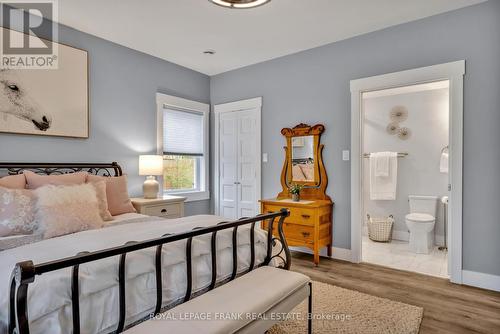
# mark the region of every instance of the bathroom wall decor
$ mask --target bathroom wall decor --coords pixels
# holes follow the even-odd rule
[[[393,135],[397,134],[400,128],[398,123],[396,122],[393,122],[389,123],[386,129],[387,133],[391,135]]]
[[[408,117],[408,111],[406,107],[404,106],[399,105],[394,107],[393,107],[390,112],[390,117],[391,121],[400,123],[401,122],[405,121]]]
[[[403,127],[398,130],[398,138],[402,140],[407,140],[411,135],[411,131],[410,129],[406,127]]]
[[[411,133],[410,129],[406,127],[400,127],[400,123],[408,119],[408,111],[406,107],[401,105],[396,105],[390,110],[389,115],[391,122],[387,125],[386,130],[388,134],[393,135],[397,135],[400,140],[406,140],[410,137]]]

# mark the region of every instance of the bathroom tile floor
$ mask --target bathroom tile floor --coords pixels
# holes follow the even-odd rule
[[[372,241],[367,236],[363,236],[362,243],[362,261],[370,263],[389,267],[397,269],[421,273],[434,276],[448,278],[447,261],[447,252],[438,250],[438,246],[435,246],[432,252],[428,254],[417,254],[409,251],[408,246],[408,242],[396,240],[386,243]]]

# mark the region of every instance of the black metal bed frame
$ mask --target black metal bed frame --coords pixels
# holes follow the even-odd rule
[[[66,268],[72,268],[71,286],[73,333],[80,334],[79,291],[79,265],[119,255],[119,267],[118,271],[119,289],[119,321],[115,333],[121,333],[125,327],[126,304],[125,295],[125,270],[127,253],[148,248],[156,247],[155,260],[155,272],[157,297],[154,315],[162,311],[162,245],[181,240],[186,240],[186,255],[187,287],[183,302],[190,300],[192,293],[192,241],[194,237],[211,234],[211,263],[212,271],[211,282],[207,290],[213,290],[216,286],[217,270],[217,253],[216,242],[217,232],[224,230],[232,229],[233,269],[229,282],[238,276],[237,232],[239,226],[251,224],[250,233],[250,244],[251,260],[249,268],[245,274],[260,266],[269,265],[273,259],[279,258],[281,263],[279,268],[288,270],[291,265],[291,255],[283,231],[283,222],[290,212],[286,209],[282,209],[278,212],[258,215],[250,218],[245,217],[233,222],[222,222],[216,225],[207,227],[198,227],[186,232],[171,234],[166,234],[160,237],[139,242],[135,241],[128,242],[123,245],[92,252],[82,252],[73,256],[43,263],[35,264],[31,261],[25,261],[17,263],[11,275],[9,306],[9,315],[8,334],[29,334],[28,302],[28,286],[35,281],[35,277],[42,274]],[[122,168],[116,163],[106,164],[34,164],[0,163],[0,169],[7,169],[10,175],[19,174],[24,170],[29,169],[41,174],[61,174],[81,171],[108,176],[114,171],[114,176],[122,176]],[[255,223],[268,220],[267,249],[265,260],[260,264],[255,264]],[[278,237],[272,235],[274,223],[278,217]],[[280,247],[273,255],[273,248],[279,241]],[[312,304],[309,297],[309,306]]]
[[[91,174],[111,177],[112,176],[122,176],[123,174],[121,166],[117,162],[107,163],[27,163],[5,162],[0,162],[0,169],[3,169],[7,171],[7,175],[16,175],[20,174],[25,170],[30,170],[38,174],[53,175],[58,175],[83,171],[85,171]]]

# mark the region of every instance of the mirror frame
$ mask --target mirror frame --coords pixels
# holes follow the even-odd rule
[[[322,157],[322,153],[324,145],[320,143],[321,135],[324,131],[325,127],[321,124],[312,126],[302,123],[292,128],[284,128],[281,130],[281,134],[286,137],[287,146],[284,147],[285,153],[285,159],[281,174],[281,183],[283,191],[277,195],[279,199],[288,198],[291,196],[288,189],[291,182],[305,185],[301,192],[301,198],[306,199],[329,199],[329,196],[325,193],[328,182],[328,180]],[[292,144],[292,137],[313,136],[314,162],[314,181],[292,181],[292,153],[293,149]]]

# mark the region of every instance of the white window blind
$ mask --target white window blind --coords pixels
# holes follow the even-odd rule
[[[203,114],[190,111],[184,111],[169,109],[164,109],[163,120],[163,150],[165,155],[180,155],[203,156]]]

